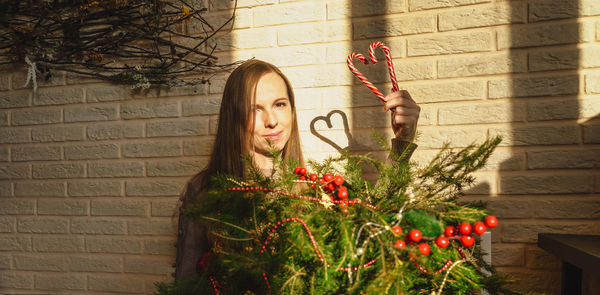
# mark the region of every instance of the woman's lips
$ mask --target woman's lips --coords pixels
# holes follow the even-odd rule
[[[281,132],[272,133],[264,136],[265,138],[270,140],[271,141],[275,141],[281,138],[283,131],[279,131]]]

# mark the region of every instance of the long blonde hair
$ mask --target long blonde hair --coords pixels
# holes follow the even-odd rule
[[[217,134],[209,163],[205,169],[196,175],[189,181],[186,195],[193,196],[210,188],[210,176],[216,173],[226,174],[242,178],[244,177],[245,168],[241,155],[248,152],[246,148],[248,141],[247,124],[251,123],[251,106],[255,98],[256,89],[259,79],[266,74],[273,72],[279,75],[285,81],[292,111],[292,130],[288,141],[282,151],[282,158],[284,162],[293,159],[302,165],[303,163],[293,90],[289,81],[286,77],[275,65],[259,60],[253,59],[243,63],[232,72],[227,81],[224,90],[220,109]]]

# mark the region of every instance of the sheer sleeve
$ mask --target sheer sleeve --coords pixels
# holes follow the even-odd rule
[[[184,215],[186,207],[190,201],[192,192],[191,191],[187,191],[183,198],[183,202],[179,209],[178,232],[177,241],[176,245],[177,249],[175,267],[175,278],[187,278],[195,276],[198,272],[198,267],[204,254],[208,252],[210,248],[205,227]]]
[[[410,160],[411,157],[413,153],[416,149],[417,145],[411,142],[410,142],[395,138],[393,138],[392,141],[392,152],[400,156],[402,160],[406,161]]]

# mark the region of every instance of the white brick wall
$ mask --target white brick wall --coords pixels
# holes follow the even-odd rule
[[[556,0],[456,0],[448,1],[426,0],[239,0],[233,31],[219,34],[216,53],[222,63],[255,57],[279,65],[295,87],[304,152],[308,158],[322,159],[336,150],[310,133],[310,121],[337,109],[346,113],[354,140],[381,157],[381,148],[370,138],[373,129],[389,137],[388,117],[380,114],[381,104],[348,70],[344,61],[351,51],[365,54],[370,42],[382,40],[391,48],[400,88],[409,90],[422,109],[419,125],[419,148],[412,159],[425,164],[446,141],[453,147],[463,147],[491,135],[503,134],[504,140],[465,198],[487,200],[493,213],[500,218],[500,226],[493,230],[493,262],[500,270],[517,275],[523,290],[552,293],[558,291],[560,261],[536,247],[537,232],[600,234],[600,2],[593,0],[564,1]],[[40,83],[37,93],[24,88],[25,70],[0,73],[0,291],[11,293],[43,293],[98,294],[102,292],[152,294],[154,281],[169,280],[175,251],[176,221],[172,218],[184,181],[206,164],[216,130],[218,109],[227,73],[211,75],[211,83],[159,92],[131,93],[128,88],[59,72],[49,81]],[[204,16],[213,24],[223,24],[232,13],[233,0],[205,0],[209,10]],[[321,121],[315,122],[315,128],[342,147],[348,145],[341,118],[334,114],[332,131]],[[391,87],[383,61],[375,66],[358,66],[385,94]],[[193,34],[203,32],[199,25],[190,22],[186,32]]]

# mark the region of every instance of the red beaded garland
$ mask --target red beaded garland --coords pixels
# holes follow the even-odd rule
[[[397,225],[398,226],[393,226],[392,228],[392,232],[397,236],[402,234],[402,229],[401,227]]]
[[[338,197],[342,199],[344,199],[348,198],[348,192],[346,187],[342,186],[340,188],[339,186],[338,193]]]
[[[485,225],[490,228],[494,228],[498,225],[498,221],[496,217],[490,215],[485,218]]]
[[[218,290],[218,286],[216,282],[212,276],[209,277],[209,278],[213,287],[215,294],[215,295],[219,295],[220,294]]]
[[[471,234],[472,230],[472,227],[470,223],[462,223],[459,227],[459,232],[463,235],[467,235]]]
[[[447,237],[441,236],[436,239],[436,244],[438,247],[443,249],[448,247],[449,245],[449,241]]]
[[[477,234],[477,235],[481,235],[484,234],[487,229],[486,225],[482,222],[480,221],[478,221],[473,224],[473,232]]]
[[[473,237],[468,235],[465,235],[460,237],[460,240],[463,246],[468,247],[470,247],[474,245],[475,239]]]
[[[451,237],[455,235],[455,228],[452,226],[448,226],[445,228],[444,235],[447,237]]]
[[[275,232],[278,225],[280,225],[285,222],[296,221],[302,224],[304,228],[308,234],[310,240],[314,248],[316,253],[322,263],[323,262],[327,267],[328,265],[326,261],[320,252],[318,248],[318,246],[310,229],[303,219],[295,217],[291,217],[278,221],[271,231],[274,233]],[[265,250],[268,243],[272,236],[273,235],[269,235],[263,244],[262,248],[259,253],[264,253]]]
[[[262,274],[265,281],[266,287],[267,285],[268,293],[269,294],[271,294],[271,289],[268,279],[266,275],[267,274],[263,272]]]
[[[347,271],[345,272],[352,271],[356,271],[361,268],[357,266],[356,267],[342,268],[339,269],[342,271]],[[376,259],[373,259],[371,260],[363,265],[362,264],[362,268],[366,268],[375,263],[376,261]]]
[[[417,242],[421,241],[422,235],[421,231],[417,229],[414,229],[409,232],[409,237],[412,241]]]
[[[430,249],[431,251],[429,244],[425,243],[420,243],[418,246],[418,248],[421,254],[426,256],[430,254]]]
[[[403,250],[405,248],[406,244],[404,241],[399,239],[400,240],[396,240],[394,244],[394,247],[399,250]]]

